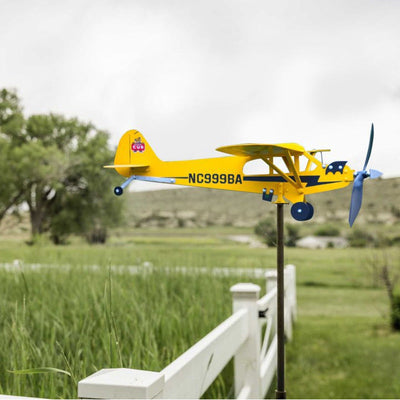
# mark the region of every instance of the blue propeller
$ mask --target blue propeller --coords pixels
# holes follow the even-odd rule
[[[350,226],[352,226],[358,214],[361,207],[363,194],[363,183],[364,179],[369,178],[374,179],[379,178],[382,174],[381,172],[376,170],[370,169],[369,174],[366,169],[369,161],[372,149],[374,137],[374,126],[372,123],[369,144],[366,159],[364,165],[363,170],[356,172],[354,179],[353,187],[350,206],[349,221]]]

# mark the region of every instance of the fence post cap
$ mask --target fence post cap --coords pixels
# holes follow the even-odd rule
[[[163,374],[159,372],[122,368],[117,368],[113,369],[103,369],[78,382],[78,397],[83,398],[107,398],[111,399],[134,398],[140,398],[147,399],[152,398],[158,394],[164,387],[165,378]]]
[[[277,277],[277,271],[274,269],[270,269],[265,272],[265,278],[270,279],[276,279]]]
[[[230,290],[233,296],[241,297],[258,298],[261,289],[260,286],[252,283],[238,283],[231,287]]]

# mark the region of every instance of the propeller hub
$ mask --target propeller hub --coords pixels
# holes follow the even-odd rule
[[[358,171],[354,174],[354,178],[356,178],[361,175],[363,178],[364,179],[370,176],[370,174],[365,170],[360,170],[362,171]]]

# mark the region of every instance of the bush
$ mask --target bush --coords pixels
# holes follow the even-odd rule
[[[94,227],[92,230],[85,235],[87,242],[91,244],[103,244],[106,242],[107,238],[107,229],[103,227]]]
[[[268,246],[275,247],[276,245],[276,240],[277,234],[276,223],[274,219],[270,218],[266,218],[257,223],[254,229],[255,235],[260,236],[264,243]]]
[[[393,216],[397,219],[400,219],[400,208],[394,205],[392,205],[391,208],[391,212]]]
[[[359,229],[355,229],[348,235],[349,245],[352,247],[362,247],[373,246],[375,245],[375,241],[374,237],[367,232]]]
[[[317,236],[339,236],[340,234],[340,230],[337,228],[331,225],[324,225],[317,228],[317,230],[313,233]]]
[[[394,246],[400,246],[400,235],[397,235],[393,237],[391,241],[391,245]]]
[[[257,236],[260,236],[263,241],[267,246],[272,247],[276,247],[277,234],[276,221],[272,218],[267,218],[262,220],[255,226],[254,231]],[[296,241],[300,238],[299,233],[299,226],[294,224],[285,224],[285,245],[289,247],[295,247]]]
[[[295,247],[296,245],[296,241],[300,238],[299,231],[299,226],[294,224],[286,224],[285,226],[286,230],[286,234],[285,243],[288,247]]]

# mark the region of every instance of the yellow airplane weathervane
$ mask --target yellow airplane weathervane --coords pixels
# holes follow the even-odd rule
[[[347,165],[347,161],[335,161],[325,166],[316,156],[317,153],[330,150],[316,150],[306,151],[301,145],[293,143],[273,144],[243,144],[219,147],[217,150],[229,155],[224,157],[178,161],[163,161],[158,158],[142,134],[136,130],[130,130],[121,137],[114,160],[114,165],[108,165],[104,168],[113,168],[121,175],[127,178],[123,184],[114,188],[115,195],[123,195],[123,189],[135,180],[227,190],[262,194],[262,200],[278,203],[292,202],[291,214],[297,221],[305,221],[311,219],[314,213],[313,206],[305,200],[307,195],[344,188],[354,181],[350,210],[349,221],[351,227],[361,207],[362,198],[363,180],[368,177],[377,178],[383,174],[375,170],[365,171],[371,153],[374,134],[374,127],[372,123],[368,152],[363,170],[356,172]],[[265,162],[266,174],[248,175],[243,172],[245,164],[256,159],[260,159]],[[278,159],[283,160],[284,167],[278,166]]]

